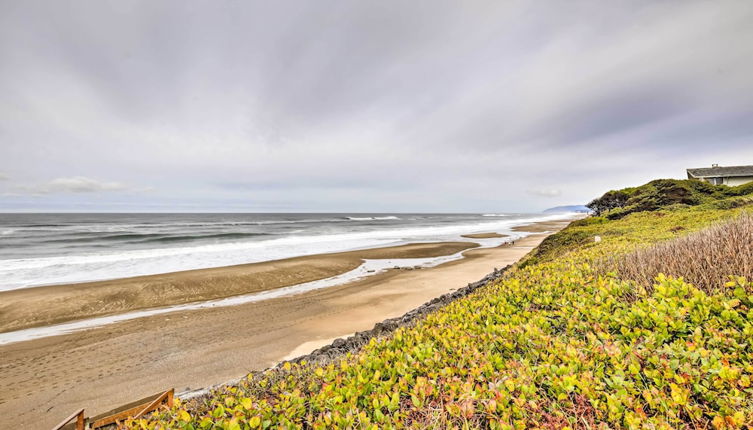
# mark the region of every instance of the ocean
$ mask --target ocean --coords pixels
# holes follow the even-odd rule
[[[497,232],[519,237],[524,234],[511,231],[512,227],[537,221],[562,218],[564,214],[523,214],[509,213],[487,214],[315,214],[282,214],[0,214],[0,291],[46,285],[100,280],[273,260],[290,257],[421,242],[465,240],[459,235],[476,232]]]

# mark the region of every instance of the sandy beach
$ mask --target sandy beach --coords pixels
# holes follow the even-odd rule
[[[0,333],[25,328],[59,323],[76,319],[121,313],[141,309],[210,300],[262,291],[328,278],[355,269],[365,259],[423,258],[450,255],[479,245],[469,242],[443,242],[439,243],[423,243],[300,257],[256,263],[102,281],[38,287],[0,292]]]
[[[383,319],[398,316],[433,298],[477,280],[496,268],[514,263],[536,246],[552,231],[564,228],[568,220],[529,225],[518,230],[539,232],[498,248],[471,249],[464,252],[464,259],[421,270],[393,270],[358,281],[292,296],[235,306],[173,313],[137,319],[71,334],[0,346],[0,413],[18,418],[13,422],[0,421],[0,428],[47,428],[79,407],[85,407],[90,416],[144,396],[173,387],[179,392],[234,380],[253,370],[266,368],[284,359],[304,354],[336,338],[367,329]],[[42,312],[43,308],[71,296],[90,305],[108,297],[98,295],[100,288],[111,292],[139,286],[157,289],[160,293],[143,300],[121,301],[118,308],[93,308],[94,312],[116,312],[156,303],[169,303],[182,293],[191,294],[192,300],[273,288],[287,282],[326,277],[359,264],[361,258],[389,258],[445,255],[469,248],[473,244],[456,242],[415,245],[306,257],[263,263],[67,286],[53,295],[53,287],[41,287],[43,298],[24,307],[28,315],[19,323],[14,323],[4,313],[1,327],[20,327],[84,315],[70,310],[76,306],[66,304],[62,313]],[[1,297],[7,310],[6,297],[22,302],[26,290],[20,290]],[[215,289],[198,287],[217,284]]]

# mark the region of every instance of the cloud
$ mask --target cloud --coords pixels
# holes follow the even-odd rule
[[[131,191],[135,190],[122,183],[101,181],[81,176],[75,176],[73,177],[64,177],[56,178],[45,183],[26,186],[20,186],[15,189],[17,193],[22,194],[39,195],[61,193],[93,193],[104,192]]]
[[[753,163],[753,99],[753,43],[753,2],[686,0],[611,2],[588,0],[542,3],[526,1],[486,2],[364,0],[357,2],[292,2],[236,1],[194,2],[133,0],[126,8],[105,2],[14,2],[11,8],[0,3],[0,169],[13,175],[3,188],[22,181],[49,207],[88,203],[138,208],[173,207],[179,201],[219,210],[240,204],[264,202],[264,208],[306,211],[418,211],[489,212],[537,209],[544,195],[549,205],[587,201],[611,188],[633,185],[658,177],[683,177],[686,166]],[[118,178],[119,183],[69,177],[72,167],[92,178]],[[535,188],[540,177],[568,194]],[[147,184],[159,184],[152,193],[136,193]]]
[[[532,195],[544,197],[559,197],[562,193],[560,189],[552,188],[535,188],[533,189],[527,189],[527,193]]]
[[[2,173],[0,173],[0,181],[4,181],[9,180],[9,177],[6,175]]]

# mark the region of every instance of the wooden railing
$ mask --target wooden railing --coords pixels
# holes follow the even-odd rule
[[[139,418],[164,406],[172,408],[174,400],[174,388],[170,390],[148,397],[146,401],[141,401],[125,406],[126,409],[119,411],[117,409],[102,416],[97,417],[88,427],[84,427],[90,419],[85,417],[83,408],[79,410],[67,418],[51,430],[60,430],[68,424],[75,418],[77,418],[75,430],[85,430],[85,428],[92,430],[98,429],[119,423],[130,418],[134,419]]]
[[[164,404],[169,408],[173,406],[174,394],[174,389],[171,389],[160,394],[149,403],[137,405],[123,411],[98,419],[91,425],[91,429],[96,429],[110,425],[124,420],[130,418],[139,418],[148,413],[156,410]]]
[[[61,429],[75,418],[76,418],[76,425],[75,430],[84,430],[85,420],[84,413],[84,409],[82,408],[68,417],[51,430],[59,430]]]

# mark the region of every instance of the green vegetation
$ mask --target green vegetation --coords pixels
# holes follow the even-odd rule
[[[746,184],[738,187],[730,187],[723,185],[715,185],[696,180],[685,180],[662,179],[651,181],[643,186],[610,191],[586,205],[598,215],[604,215],[610,219],[619,219],[633,212],[652,211],[677,205],[684,205],[693,206],[708,203],[718,202],[729,197],[739,197],[750,196],[749,198],[735,199],[736,203],[743,202],[750,203],[753,196],[753,183]],[[736,205],[726,200],[724,204]]]
[[[547,239],[534,254],[499,281],[445,307],[411,328],[398,329],[393,335],[380,341],[372,340],[361,352],[325,365],[289,365],[257,375],[235,387],[222,388],[205,400],[183,404],[149,419],[130,422],[132,428],[232,429],[279,428],[487,428],[498,429],[637,428],[660,429],[691,428],[743,428],[753,421],[753,283],[733,272],[722,286],[700,289],[670,273],[658,276],[651,285],[622,278],[614,271],[604,271],[599,265],[611,257],[639,252],[657,242],[671,243],[692,232],[736,218],[750,209],[737,201],[747,193],[683,181],[656,181],[628,191],[627,205],[606,211],[621,211],[619,217],[599,216],[581,220]],[[748,268],[753,261],[739,261]]]

